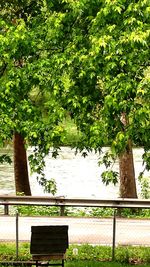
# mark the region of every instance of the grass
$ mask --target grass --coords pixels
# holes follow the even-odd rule
[[[65,267],[130,267],[134,265],[129,264],[125,264],[114,262],[105,262],[89,261],[73,261],[71,262],[65,262]],[[141,265],[137,265],[140,267],[150,267],[150,264],[139,264]],[[10,265],[7,267],[11,266],[13,265]],[[2,265],[0,265],[0,266],[4,266]]]
[[[125,264],[114,262],[104,262],[88,261],[72,261],[74,262],[69,262],[65,263],[65,267],[130,267],[133,265],[129,264]],[[150,267],[150,263],[149,265],[148,265],[143,264],[139,265],[139,267]]]
[[[135,263],[148,264],[139,266],[150,266],[150,247],[117,247],[115,253],[115,265],[111,262],[111,258],[112,252],[111,247],[107,246],[94,246],[86,244],[83,245],[70,245],[67,251],[66,260],[66,267],[83,266],[83,265],[88,267],[90,266],[94,267],[98,266],[109,267],[114,266],[118,267],[123,266],[129,266],[128,263]],[[16,250],[15,243],[8,242],[10,243],[0,243],[0,261],[14,261],[19,260],[26,261],[31,260],[30,248],[30,244],[25,242],[19,243],[19,256],[17,260],[16,255]]]

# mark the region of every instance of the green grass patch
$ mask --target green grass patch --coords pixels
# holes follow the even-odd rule
[[[75,266],[75,265],[71,265],[80,262],[82,267],[83,266],[83,262],[87,264],[90,264],[91,262],[95,265],[86,265],[89,266],[101,266],[101,265],[97,265],[95,264],[101,264],[101,261],[109,263],[111,261],[112,251],[111,247],[107,246],[94,246],[86,244],[82,245],[70,245],[68,251],[67,249],[66,261],[68,265],[65,266]],[[115,253],[115,262],[119,264],[138,263],[144,264],[149,264],[150,267],[150,248],[148,247],[132,247],[134,246],[122,247],[121,246],[116,248]],[[0,261],[7,261],[24,260],[24,261],[33,259],[32,258],[30,252],[30,244],[25,242],[19,243],[19,256],[17,260],[16,255],[16,250],[15,243],[11,242],[7,243],[1,243],[0,246]],[[116,266],[121,266],[119,265],[114,265]],[[80,266],[81,265],[77,265],[76,266]]]
[[[130,267],[134,265],[129,264],[125,264],[114,262],[105,262],[89,261],[82,261],[76,260],[78,261],[72,261],[70,262],[66,261],[65,263],[65,267]],[[150,267],[150,265],[148,264],[140,264],[135,266],[144,267]],[[9,267],[13,266],[13,264],[8,266]],[[3,266],[1,263],[0,266]]]
[[[128,264],[124,264],[113,262],[104,262],[88,261],[74,261],[72,262],[65,262],[65,267],[130,267],[134,265]],[[135,266],[144,267],[150,267],[150,265],[144,264],[140,264]],[[13,266],[13,263],[12,265],[6,266],[9,267]],[[1,264],[0,264],[0,266],[5,266]]]
[[[70,262],[66,262],[65,264],[65,267],[130,267],[134,265],[129,264],[125,264],[114,262],[105,262],[89,261],[74,261]],[[142,264],[140,264],[139,267],[150,267],[150,265]]]
[[[14,242],[10,242],[6,243],[2,242],[0,245],[0,261],[13,261],[17,260],[16,253],[16,244]],[[18,260],[29,260],[31,259],[30,250],[30,244],[28,243],[23,243],[23,242],[19,244],[19,255]]]

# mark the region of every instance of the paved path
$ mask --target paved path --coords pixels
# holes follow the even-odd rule
[[[108,245],[112,244],[113,223],[112,219],[92,218],[81,218],[59,217],[19,217],[19,241],[30,241],[31,227],[33,225],[69,225],[69,243],[84,243],[95,244]],[[143,245],[150,246],[150,220],[145,220],[117,219],[116,228],[116,244],[125,245]],[[11,216],[0,216],[0,241],[10,241],[15,240],[16,236],[16,218]]]

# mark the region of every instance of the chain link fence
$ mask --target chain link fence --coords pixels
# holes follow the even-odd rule
[[[82,211],[80,216],[76,217],[70,216],[23,216],[17,213],[13,215],[0,215],[0,242],[16,242],[16,253],[18,256],[18,247],[20,242],[30,242],[31,232],[31,226],[38,225],[69,225],[69,244],[79,244],[77,245],[86,244],[104,246],[108,246],[112,247],[112,259],[114,256],[116,246],[145,246],[150,247],[150,219],[122,218],[117,216],[117,208],[112,208],[112,213],[113,215],[107,218],[101,217],[92,217],[82,216]],[[61,215],[65,215],[65,210],[61,207]],[[6,206],[5,211],[6,213]]]

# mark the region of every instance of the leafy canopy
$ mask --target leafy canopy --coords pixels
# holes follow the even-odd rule
[[[58,1],[47,3],[43,0],[35,1],[31,0],[25,1],[1,1],[0,6],[1,11],[0,20],[0,127],[0,145],[1,147],[7,142],[12,140],[12,136],[16,132],[21,134],[26,142],[26,146],[31,146],[35,149],[29,157],[32,170],[41,175],[39,182],[42,184],[46,183],[45,186],[47,190],[53,186],[51,182],[47,184],[45,179],[43,170],[45,165],[44,158],[49,152],[50,147],[54,147],[53,156],[57,156],[57,150],[63,136],[63,128],[59,125],[65,115],[65,111],[60,104],[59,99],[55,100],[55,89],[53,85],[53,80],[58,78],[56,76],[56,69],[54,72],[53,57],[62,50],[60,43],[63,37],[59,35],[61,28],[60,23],[64,15],[58,10]],[[1,161],[8,160],[7,156],[2,156]],[[58,40],[59,46],[55,45]]]
[[[65,47],[63,54],[56,58],[55,66],[59,66],[59,72],[60,79],[55,81],[58,88],[58,96],[60,92],[64,103],[70,111],[80,129],[83,133],[83,137],[79,146],[80,150],[88,149],[89,150],[93,148],[97,151],[101,151],[102,147],[107,144],[111,146],[111,152],[104,156],[103,161],[109,167],[111,166],[110,161],[114,161],[116,157],[126,149],[129,139],[135,145],[144,147],[143,159],[146,163],[147,169],[150,169],[150,155],[149,151],[150,129],[150,107],[149,94],[150,81],[149,76],[150,56],[149,52],[150,46],[150,5],[148,0],[131,1],[123,0],[99,0],[95,1],[83,0],[69,1],[65,1],[68,5],[68,13],[63,29],[68,29],[68,42]]]
[[[19,131],[27,141],[28,145],[36,146],[35,153],[36,157],[32,156],[32,162],[43,162],[43,156],[48,152],[51,145],[57,146],[62,136],[62,130],[59,124],[67,109],[75,120],[78,127],[82,132],[83,136],[78,148],[99,151],[104,145],[109,144],[111,148],[111,152],[104,156],[103,160],[109,168],[114,159],[126,149],[128,140],[132,140],[133,144],[143,146],[145,150],[143,157],[147,164],[147,168],[150,169],[149,141],[150,137],[150,110],[149,93],[150,81],[149,76],[150,56],[149,52],[150,40],[150,9],[149,0],[128,1],[124,0],[65,0],[49,1],[43,0],[35,1],[31,0],[21,1],[10,1],[0,2],[3,9],[1,17],[0,46],[0,55],[1,111],[1,144],[5,140],[11,138],[13,131]],[[42,107],[35,101],[39,98],[39,94],[43,100]]]

